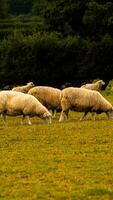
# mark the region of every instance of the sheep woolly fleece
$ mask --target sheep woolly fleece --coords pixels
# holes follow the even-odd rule
[[[82,88],[78,88],[71,87],[67,88],[66,87],[63,91],[62,89],[61,101],[62,111],[66,112],[67,111],[70,109],[73,110],[80,112],[95,112],[99,114],[103,112],[108,113],[108,114],[113,112],[113,108],[110,102],[107,101],[98,91],[90,90]]]
[[[56,109],[61,109],[61,103],[60,98],[61,94],[61,90],[59,89],[47,86],[37,86],[33,87],[32,89],[30,89],[28,93],[34,96],[45,106],[49,109],[54,109],[58,110]]]
[[[51,115],[51,114],[46,107],[41,104],[36,98],[29,94],[25,94],[20,92],[14,91],[1,91],[0,94],[0,113],[5,115],[14,116],[21,115],[25,116],[29,116],[34,117],[32,116],[37,116],[43,119],[45,119],[52,116]]]

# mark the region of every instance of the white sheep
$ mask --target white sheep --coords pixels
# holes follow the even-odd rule
[[[99,80],[94,83],[89,83],[81,86],[81,88],[83,88],[87,89],[100,91],[101,90],[103,85],[105,85],[105,82],[103,80]]]
[[[55,112],[61,111],[61,103],[60,98],[61,94],[61,90],[59,89],[47,86],[36,86],[32,88],[31,88],[28,93],[36,97],[44,106],[48,108],[48,110],[52,110],[53,115],[55,116]]]
[[[34,83],[32,82],[28,82],[27,84],[23,86],[19,86],[12,88],[13,91],[17,91],[25,93],[29,93],[28,92],[33,86],[34,88]]]
[[[8,91],[1,91],[0,94],[0,114],[2,114],[4,122],[5,124],[6,120],[6,115],[13,116],[17,116],[22,115],[22,122],[23,124],[23,120],[26,116],[28,119],[28,124],[31,125],[31,121],[30,121],[29,117],[33,117],[36,116],[47,121],[49,122],[47,123],[51,123],[51,114],[46,107],[41,104],[35,97],[29,94],[25,94],[20,92],[10,90]]]
[[[69,110],[72,110],[80,112],[85,112],[81,120],[85,119],[83,118],[89,113],[87,112],[95,113],[99,114],[105,112],[109,119],[113,117],[113,106],[97,91],[85,89],[83,88],[70,87],[68,88],[64,88],[66,89],[62,90],[61,100],[61,104],[62,110],[61,115],[59,120],[60,122],[65,120],[67,119]]]

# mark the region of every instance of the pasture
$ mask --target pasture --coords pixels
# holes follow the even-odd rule
[[[47,125],[43,123],[43,121],[37,118],[32,118],[33,126],[26,125],[22,126],[20,124],[20,117],[8,117],[8,125],[4,126],[2,121],[0,118],[0,200],[113,200],[113,158],[112,160],[113,152],[113,120],[108,120],[105,114],[98,115],[96,121],[92,121],[92,116],[89,114],[84,121],[80,122],[79,119],[82,113],[71,112],[68,121],[62,123],[58,123],[59,113],[56,118],[52,120],[52,124]],[[107,97],[113,105],[113,96]]]

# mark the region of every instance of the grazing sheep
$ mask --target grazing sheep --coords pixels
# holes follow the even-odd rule
[[[101,90],[103,85],[105,85],[105,82],[102,80],[98,80],[97,82],[93,83],[86,84],[81,86],[81,88],[83,88],[87,89],[100,91]]]
[[[23,120],[26,116],[28,119],[28,124],[31,125],[31,122],[29,118],[30,117],[38,116],[38,117],[47,121],[50,123],[51,123],[51,114],[46,107],[41,104],[36,98],[29,94],[25,94],[20,92],[10,90],[8,91],[1,91],[0,94],[0,114],[2,114],[4,122],[5,124],[6,120],[6,115],[12,116],[16,116],[21,115],[23,116],[22,121],[23,123]]]
[[[48,108],[48,110],[52,110],[53,115],[55,116],[55,112],[61,111],[61,102],[60,100],[61,90],[56,88],[45,86],[37,86],[33,87],[32,89],[30,89],[28,93],[36,97],[44,106]]]
[[[17,91],[25,93],[29,93],[28,92],[33,86],[34,88],[34,83],[32,82],[28,82],[30,83],[26,83],[28,84],[24,86],[19,86],[15,87],[11,90],[16,91]]]
[[[111,104],[97,91],[90,90],[82,88],[68,87],[70,88],[64,88],[66,89],[62,90],[61,100],[61,104],[62,110],[61,115],[59,120],[60,122],[65,120],[67,119],[69,110],[72,110],[80,112],[85,112],[83,118],[82,116],[81,120],[89,113],[87,112],[95,113],[99,114],[103,112],[107,115],[109,119],[113,117],[113,108]]]

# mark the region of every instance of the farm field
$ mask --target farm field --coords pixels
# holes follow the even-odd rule
[[[113,124],[113,120],[108,120],[105,114],[98,115],[96,121],[92,121],[92,116],[89,114],[84,121],[80,122],[79,119],[82,113],[71,112],[68,121],[62,123],[58,123],[59,113],[56,118],[52,120],[52,124],[47,125],[43,123],[43,121],[37,118],[32,118],[33,126],[26,125],[22,126],[20,124],[20,117],[8,117],[8,122],[7,126],[4,126],[2,121],[0,118],[0,200],[113,200]],[[112,104],[113,101],[113,95],[106,98],[109,99]]]

